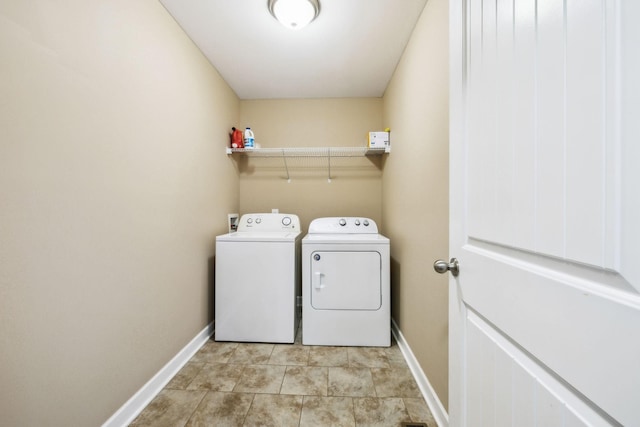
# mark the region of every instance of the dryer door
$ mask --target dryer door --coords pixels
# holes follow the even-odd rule
[[[311,306],[318,310],[378,310],[381,306],[381,254],[375,251],[314,251],[311,255],[311,277],[310,284]]]

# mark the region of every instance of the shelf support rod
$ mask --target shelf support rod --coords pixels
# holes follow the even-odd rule
[[[328,183],[331,183],[331,149],[329,148],[327,149],[328,167]]]
[[[285,149],[282,149],[282,154],[285,168],[287,176],[287,182],[290,183],[291,181],[289,172],[287,162],[285,153]]]

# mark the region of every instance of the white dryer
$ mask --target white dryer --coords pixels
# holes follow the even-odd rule
[[[215,286],[215,329],[214,336],[216,341],[263,342],[277,343],[294,343],[299,317],[296,312],[296,303],[301,291],[300,284],[300,242],[302,237],[299,218],[293,214],[260,213],[242,215],[238,224],[237,231],[216,237]]]
[[[378,233],[377,224],[369,218],[332,217],[315,219],[311,222],[308,234],[302,239],[302,295],[303,301],[302,342],[306,345],[366,346],[390,346],[391,335],[390,326],[390,242],[388,238]]]

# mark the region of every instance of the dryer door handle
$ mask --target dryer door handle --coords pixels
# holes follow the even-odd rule
[[[321,272],[314,272],[312,279],[312,286],[316,289],[320,289],[324,288],[324,285],[323,280],[324,274]]]

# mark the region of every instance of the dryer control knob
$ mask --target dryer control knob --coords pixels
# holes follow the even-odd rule
[[[258,218],[254,221],[258,224],[262,223],[261,222],[261,218]]]
[[[368,220],[364,220],[363,224],[365,225],[363,226],[369,226],[369,224]]]
[[[355,225],[358,226],[360,226],[360,220],[356,219],[355,221]]]
[[[289,226],[290,225],[292,221],[290,217],[284,217],[282,220],[282,224],[285,226]]]
[[[252,218],[248,218],[247,221],[247,223],[251,224],[253,221],[253,219]]]
[[[341,226],[345,226],[346,224],[346,220],[343,218],[339,220],[340,227]]]

